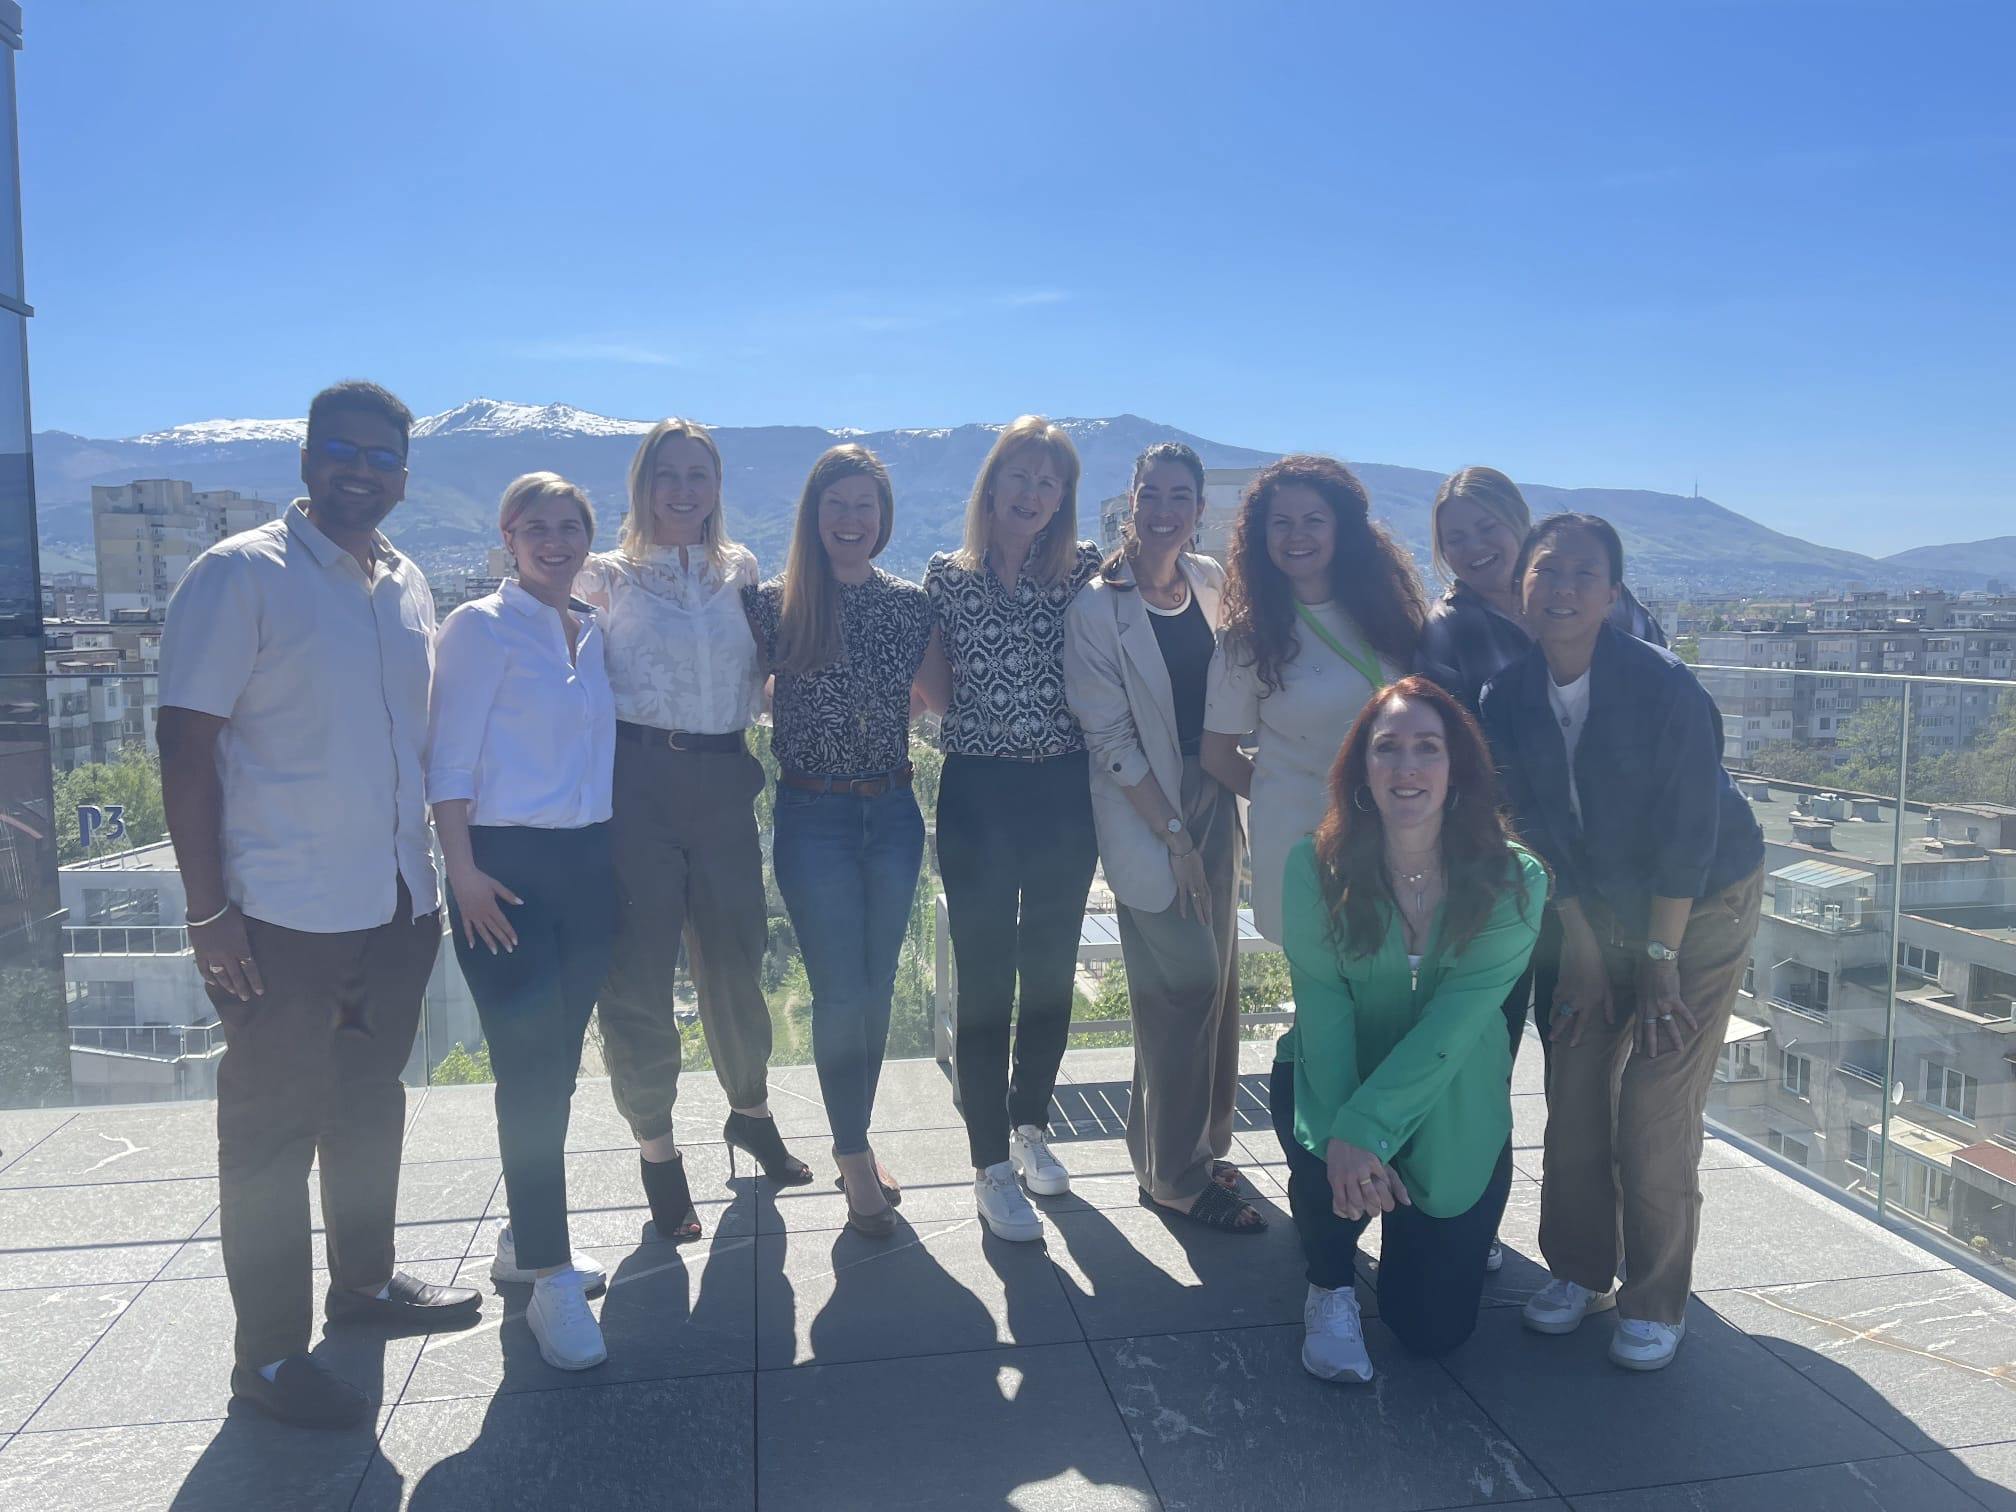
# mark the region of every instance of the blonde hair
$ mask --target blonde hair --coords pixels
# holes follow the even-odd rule
[[[841,659],[844,647],[837,583],[819,529],[819,505],[826,490],[849,477],[867,477],[873,481],[879,494],[879,524],[871,558],[885,549],[893,531],[893,490],[886,468],[870,449],[851,442],[828,449],[814,464],[803,488],[788,554],[778,618],[773,670],[786,675],[804,675]]]
[[[696,422],[672,416],[659,422],[643,437],[628,473],[628,507],[619,531],[618,547],[626,556],[637,557],[652,545],[651,496],[656,455],[661,446],[675,438],[691,439],[701,445],[712,461],[717,479],[717,503],[702,526],[702,541],[711,567],[725,580],[740,549],[728,535],[725,517],[725,483],[719,449],[707,427]]]
[[[500,501],[498,521],[500,531],[508,534],[519,517],[529,509],[552,498],[565,498],[576,505],[592,543],[596,527],[593,505],[583,489],[555,472],[540,471],[521,475],[507,486]]]
[[[1023,415],[1002,430],[979,472],[967,507],[962,546],[953,559],[958,566],[970,570],[982,570],[991,538],[993,492],[998,474],[1011,453],[1030,443],[1044,447],[1062,474],[1062,496],[1057,511],[1039,536],[1025,569],[1038,582],[1051,585],[1067,574],[1076,557],[1077,521],[1076,496],[1081,464],[1071,439],[1063,429],[1040,415]]]
[[[1446,580],[1456,576],[1455,571],[1444,555],[1441,542],[1441,522],[1445,505],[1458,500],[1468,502],[1495,518],[1516,537],[1523,540],[1531,525],[1530,510],[1518,488],[1506,474],[1490,467],[1471,466],[1451,475],[1441,485],[1431,505],[1431,559],[1439,576]]]

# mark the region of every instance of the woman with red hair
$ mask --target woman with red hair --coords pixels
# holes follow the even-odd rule
[[[1289,851],[1283,885],[1283,944],[1294,983],[1296,1026],[1281,1040],[1272,1079],[1271,1114],[1289,1165],[1289,1201],[1308,1265],[1303,1364],[1321,1379],[1367,1382],[1373,1376],[1353,1286],[1356,1243],[1375,1214],[1383,1217],[1378,1288],[1381,1320],[1413,1351],[1439,1355],[1464,1341],[1474,1329],[1490,1245],[1511,1184],[1510,1052],[1500,1007],[1532,953],[1547,892],[1546,868],[1513,840],[1500,816],[1492,761],[1475,722],[1454,698],[1428,679],[1411,675],[1376,692],[1352,726],[1329,773],[1327,810],[1315,833]]]

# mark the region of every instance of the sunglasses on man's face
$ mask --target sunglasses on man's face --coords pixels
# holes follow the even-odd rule
[[[397,473],[406,469],[405,458],[397,452],[385,447],[364,447],[345,439],[327,436],[316,443],[316,449],[328,460],[341,465],[352,464],[361,457],[372,470],[383,473]]]

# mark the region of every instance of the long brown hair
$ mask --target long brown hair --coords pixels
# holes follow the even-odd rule
[[[839,659],[844,648],[837,586],[819,529],[820,500],[827,489],[849,477],[866,476],[875,484],[879,498],[879,522],[871,559],[885,548],[893,530],[893,490],[886,468],[869,448],[850,442],[828,449],[815,463],[804,485],[787,559],[776,636],[774,670],[791,676],[810,673]]]
[[[1442,720],[1451,773],[1440,839],[1446,879],[1446,909],[1440,943],[1444,951],[1461,950],[1487,921],[1501,894],[1517,885],[1520,870],[1513,854],[1514,838],[1500,810],[1495,770],[1486,742],[1474,719],[1450,694],[1425,677],[1409,675],[1381,689],[1362,707],[1329,772],[1329,806],[1314,835],[1318,880],[1334,935],[1347,956],[1366,957],[1378,951],[1391,910],[1398,910],[1385,867],[1383,818],[1374,803],[1368,812],[1357,800],[1367,788],[1368,755],[1374,724],[1395,699],[1432,706]]]
[[[1410,555],[1370,516],[1371,500],[1362,483],[1342,463],[1327,457],[1301,454],[1284,457],[1260,471],[1244,491],[1232,531],[1224,596],[1224,628],[1228,649],[1235,647],[1255,667],[1263,689],[1279,690],[1283,669],[1299,650],[1293,589],[1268,552],[1266,521],[1274,496],[1282,486],[1301,485],[1313,489],[1330,505],[1337,523],[1330,573],[1335,597],[1377,654],[1399,667],[1413,665],[1426,612],[1425,596]]]

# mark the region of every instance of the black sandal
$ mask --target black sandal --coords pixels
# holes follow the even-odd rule
[[[658,1238],[676,1245],[699,1239],[704,1233],[693,1202],[681,1152],[668,1161],[654,1162],[639,1155],[642,1183],[652,1214],[652,1223]]]
[[[1173,1208],[1156,1200],[1144,1188],[1140,1198],[1143,1205],[1150,1206],[1169,1217],[1185,1218],[1219,1232],[1241,1235],[1255,1235],[1267,1232],[1268,1222],[1259,1210],[1215,1182],[1208,1182],[1189,1210]],[[1242,1216],[1251,1212],[1255,1221],[1241,1223]]]
[[[774,1118],[759,1118],[732,1111],[724,1124],[723,1138],[729,1148],[730,1180],[735,1178],[735,1151],[739,1149],[755,1158],[772,1182],[780,1186],[795,1186],[811,1183],[813,1174],[808,1166],[790,1155],[784,1146]]]

